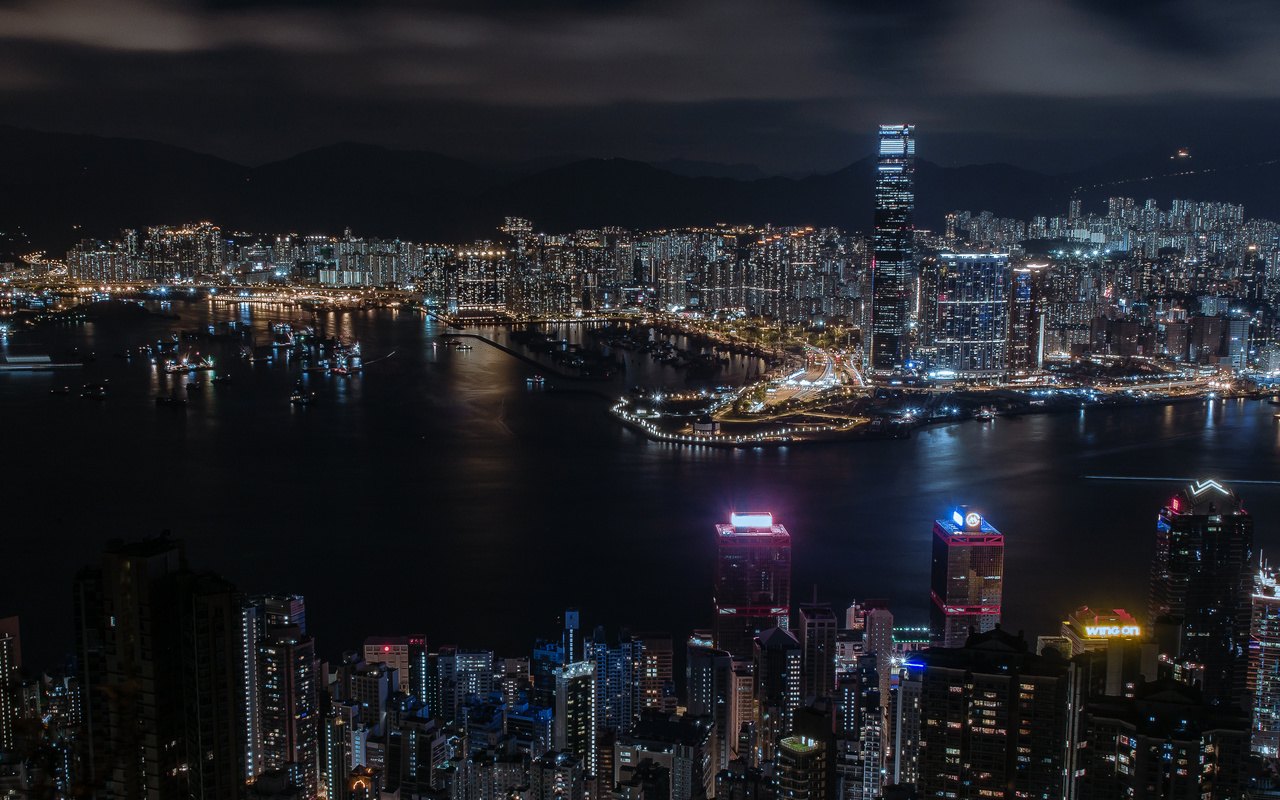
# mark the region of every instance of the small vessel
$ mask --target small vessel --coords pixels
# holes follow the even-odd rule
[[[987,422],[995,420],[996,414],[989,409],[983,409],[977,413],[976,418],[980,421]]]
[[[187,400],[183,398],[172,396],[159,396],[155,398],[155,402],[158,407],[185,407]]]
[[[308,405],[314,400],[314,392],[307,392],[300,381],[295,387],[290,396],[290,402],[295,405]]]
[[[70,389],[67,385],[62,387],[55,387],[50,389],[50,393],[54,395],[70,395]]]
[[[212,378],[212,382],[216,384],[229,384],[233,381],[230,375],[219,375]]]
[[[540,375],[535,375],[527,379],[527,383],[534,386],[543,386],[545,383],[545,378]]]
[[[106,388],[103,384],[96,386],[85,386],[81,393],[81,397],[97,400],[105,400],[106,396]]]
[[[469,350],[473,349],[473,346],[468,344],[463,344],[461,343],[456,345],[456,349],[461,351],[462,350]]]

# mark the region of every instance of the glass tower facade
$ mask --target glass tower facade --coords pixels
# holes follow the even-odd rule
[[[1157,518],[1157,550],[1152,573],[1150,610],[1153,629],[1157,622],[1182,622],[1181,660],[1203,667],[1203,696],[1210,702],[1243,704],[1245,692],[1254,558],[1252,554],[1253,519],[1234,492],[1214,480],[1204,480],[1191,485],[1173,497]]]
[[[952,370],[960,377],[999,377],[1008,368],[1010,314],[1009,294],[1011,277],[1007,254],[951,254],[941,254],[938,260],[936,345],[937,363],[940,368]]]
[[[931,577],[931,635],[938,646],[952,648],[963,647],[973,627],[979,634],[991,630],[1000,621],[1002,596],[1004,544],[1002,534],[977,513],[962,507],[954,512],[950,519],[935,520],[933,543]]]
[[[878,372],[888,372],[903,361],[911,292],[914,213],[914,125],[882,125],[879,129],[879,143],[873,241],[872,284],[872,304],[869,346],[864,344],[871,369]]]
[[[1254,578],[1248,664],[1248,689],[1252,702],[1252,752],[1267,760],[1280,756],[1280,571],[1264,564]]]
[[[714,588],[715,610],[715,645],[739,659],[752,659],[754,638],[759,632],[772,628],[789,629],[791,565],[790,537],[784,526],[774,524],[769,513],[733,513],[729,524],[717,525],[718,550]]]

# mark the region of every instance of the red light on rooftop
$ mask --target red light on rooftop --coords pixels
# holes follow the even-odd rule
[[[390,652],[392,648],[388,645],[384,645],[383,649],[384,653],[386,652]]]

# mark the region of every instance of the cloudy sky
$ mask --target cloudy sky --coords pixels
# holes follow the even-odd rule
[[[1274,145],[1280,110],[1280,4],[1265,0],[867,0],[720,0],[385,2],[298,0],[0,0],[0,122],[39,129],[158,139],[254,164],[336,141],[352,140],[495,161],[574,156],[617,156],[651,160],[674,158],[754,163],[769,171],[790,172],[840,167],[870,152],[875,124],[908,120],[918,126],[920,155],[943,164],[1003,161],[1048,171],[1070,169],[1139,150],[1188,146],[1202,150],[1265,149]]]

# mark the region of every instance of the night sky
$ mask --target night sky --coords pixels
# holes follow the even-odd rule
[[[920,155],[945,165],[1003,161],[1050,172],[1074,169],[1134,152],[1176,147],[1263,152],[1272,145],[1280,118],[1280,5],[1269,0],[1200,2],[1153,0],[1030,0],[823,2],[816,0],[698,0],[690,2],[532,2],[525,0],[411,3],[223,0],[0,0],[0,123],[47,130],[156,139],[255,165],[344,139],[494,162],[595,156],[753,163],[775,174],[835,169],[870,153],[876,123],[908,121],[918,125]]]

